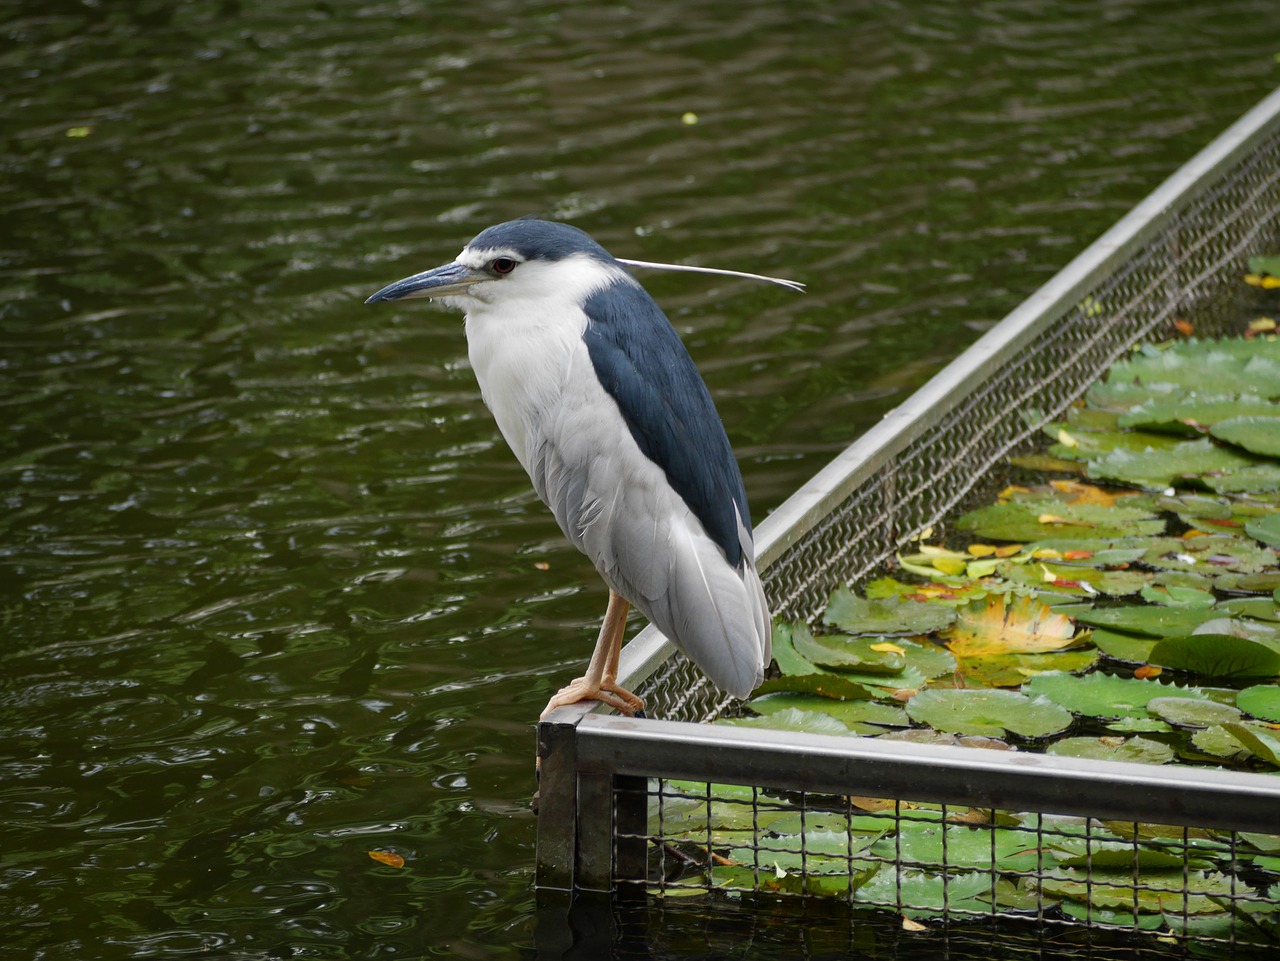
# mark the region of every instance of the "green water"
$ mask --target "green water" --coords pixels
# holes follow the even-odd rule
[[[775,906],[652,909],[617,925],[534,907],[533,723],[546,698],[584,663],[606,595],[588,563],[565,545],[485,412],[467,365],[460,317],[422,304],[366,309],[360,301],[388,281],[449,259],[484,225],[530,212],[573,220],[625,258],[702,262],[805,280],[809,295],[699,276],[646,276],[706,374],[739,455],[758,518],[1023,298],[1279,80],[1280,25],[1271,2],[725,3],[622,5],[402,2],[14,0],[0,8],[0,210],[0,612],[0,952],[28,959],[374,957],[824,956],[935,957],[938,945],[902,946],[836,926],[821,937]],[[374,848],[402,854],[401,869],[374,863]]]

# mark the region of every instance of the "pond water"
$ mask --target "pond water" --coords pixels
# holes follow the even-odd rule
[[[621,257],[718,265],[793,277],[810,285],[807,296],[744,282],[666,273],[645,276],[705,373],[739,455],[757,519],[934,373],[1277,82],[1280,23],[1269,0],[943,3],[743,3],[617,4],[140,0],[14,0],[0,9],[3,234],[0,240],[0,497],[0,875],[9,952],[38,959],[369,957],[831,956],[774,906],[658,909],[621,931],[534,905],[533,724],[547,697],[585,663],[606,595],[589,564],[565,544],[478,399],[458,316],[421,303],[366,309],[361,300],[388,281],[449,259],[484,225],[531,213],[574,221]],[[855,955],[930,957],[940,946],[893,948],[840,928]],[[375,849],[403,856],[402,868],[374,862]]]

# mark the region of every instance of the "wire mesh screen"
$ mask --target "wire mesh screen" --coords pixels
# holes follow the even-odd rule
[[[776,894],[847,899],[857,907],[888,908],[920,923],[941,917],[956,922],[1018,917],[1049,925],[1084,924],[1136,931],[1159,931],[1236,945],[1274,946],[1280,923],[1280,885],[1274,872],[1273,838],[1135,821],[1119,821],[861,797],[837,797],[727,785],[653,780],[648,795],[649,878],[627,882],[664,895],[693,890],[742,889]]]
[[[1138,247],[1095,267],[1093,285],[1080,291],[1073,305],[1041,315],[1034,326],[1003,343],[994,368],[955,386],[952,405],[932,409],[901,448],[761,573],[776,617],[808,621],[820,613],[833,589],[842,584],[857,584],[891,557],[913,533],[939,524],[975,491],[995,488],[1009,455],[1032,448],[1043,424],[1058,417],[1105,370],[1135,344],[1172,335],[1175,321],[1189,322],[1200,336],[1214,336],[1232,320],[1245,293],[1239,279],[1245,259],[1280,239],[1280,131],[1276,130],[1230,171],[1173,214]],[[661,716],[695,721],[712,717],[728,702],[676,654],[639,691]],[[1032,410],[1042,412],[1035,422],[1022,415]]]
[[[542,769],[537,883],[547,890],[703,891],[838,898],[855,909],[892,909],[908,918],[1024,919],[1243,945],[1280,945],[1280,777],[1106,762],[705,725],[733,703],[648,630],[628,648],[642,648],[620,680],[646,700],[650,721],[564,709],[539,726]],[[1102,372],[1139,342],[1170,337],[1176,320],[1209,337],[1239,318],[1253,293],[1238,281],[1247,257],[1280,243],[1280,90],[1201,154],[1038,293],[892,415],[766,521],[758,539],[766,590],[777,617],[813,620],[837,585],[861,583],[915,535],[1005,482],[1009,455],[1031,451],[1042,425],[1058,417]]]

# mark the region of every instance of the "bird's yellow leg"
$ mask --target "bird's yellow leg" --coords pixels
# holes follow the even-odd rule
[[[586,674],[572,681],[551,698],[540,717],[545,718],[557,708],[587,700],[598,700],[631,717],[644,706],[642,700],[617,684],[616,677],[621,647],[624,639],[629,602],[611,590],[607,609]]]
[[[616,614],[618,626],[613,638],[601,683],[602,689],[612,693],[627,703],[629,709],[623,712],[629,715],[633,715],[643,710],[644,706],[643,700],[633,693],[617,684],[617,677],[621,649],[625,638],[625,621],[630,606],[628,601],[611,591],[606,618],[606,622],[616,605],[620,609]]]

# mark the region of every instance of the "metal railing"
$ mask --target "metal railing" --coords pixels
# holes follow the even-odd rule
[[[633,720],[579,707],[557,710],[538,730],[542,767],[537,883],[542,889],[615,891],[626,886],[681,884],[674,863],[697,859],[681,852],[692,836],[687,809],[674,827],[664,824],[664,809],[703,801],[706,843],[696,885],[780,891],[777,838],[760,827],[759,812],[784,807],[854,831],[870,813],[850,806],[850,796],[894,800],[881,814],[889,837],[920,803],[939,810],[944,854],[920,863],[898,858],[899,870],[926,868],[948,879],[986,870],[993,888],[987,902],[957,901],[950,913],[1001,916],[994,853],[1013,813],[1035,815],[1034,838],[1059,830],[1045,817],[1083,819],[1086,861],[1115,843],[1110,831],[1088,839],[1095,821],[1129,824],[1134,847],[1132,881],[1113,900],[1122,907],[1128,891],[1135,908],[1085,919],[1086,923],[1136,925],[1140,898],[1182,899],[1182,934],[1195,935],[1195,897],[1218,897],[1233,920],[1222,940],[1246,942],[1261,929],[1249,921],[1259,893],[1235,882],[1236,840],[1241,831],[1280,834],[1280,777],[1153,766],[704,725],[730,704],[651,626],[623,649],[621,681],[644,697],[655,720]],[[1280,94],[1278,90],[1233,125],[1011,314],[794,494],[757,528],[757,551],[767,591],[777,617],[811,620],[836,586],[861,582],[924,527],[935,526],[999,483],[1009,456],[1032,449],[1042,424],[1060,415],[1113,362],[1142,340],[1169,336],[1175,319],[1190,322],[1203,335],[1220,330],[1246,294],[1238,279],[1244,259],[1280,242]],[[1151,822],[1174,827],[1160,843],[1199,853],[1230,875],[1229,890],[1198,893],[1190,870],[1176,892],[1146,878]],[[754,831],[740,850],[753,856],[750,872],[715,871],[716,806],[745,803]],[[993,856],[986,865],[951,864],[944,855],[956,805],[987,813],[954,829],[989,831]],[[878,901],[854,883],[869,864],[888,859],[883,845],[856,852],[852,839],[844,862],[847,894],[855,902],[911,908],[902,884]],[[1050,879],[1042,865],[1022,872],[1039,892]],[[745,785],[747,796],[721,797],[720,785]],[[1022,912],[1045,921],[1044,900]],[[1039,424],[1018,416],[1032,408],[1043,413]],[[1177,929],[1176,903],[1165,921]],[[827,879],[841,876],[824,860]],[[811,893],[807,879],[793,893]]]

